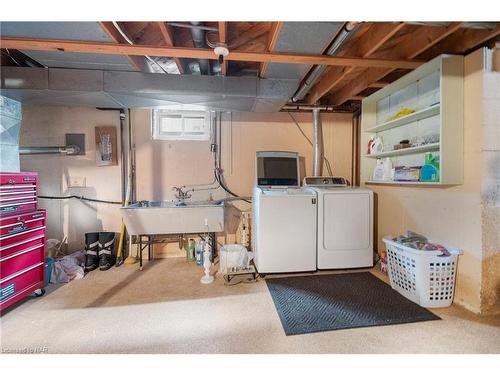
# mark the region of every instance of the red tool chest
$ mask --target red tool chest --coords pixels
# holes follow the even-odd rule
[[[38,179],[36,173],[0,173],[0,310],[4,309],[29,294],[44,287],[46,228],[46,210],[37,210],[37,185]]]
[[[0,216],[16,214],[35,211],[37,208],[37,194],[38,178],[37,173],[30,172],[12,173],[8,173],[0,172]]]

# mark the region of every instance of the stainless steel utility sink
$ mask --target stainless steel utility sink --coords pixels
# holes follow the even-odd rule
[[[188,201],[184,202],[178,201],[163,201],[155,202],[143,201],[121,208],[121,212],[123,220],[127,228],[127,232],[132,235],[167,234],[216,232],[222,232],[224,229],[224,202],[218,201],[202,201],[192,202]]]

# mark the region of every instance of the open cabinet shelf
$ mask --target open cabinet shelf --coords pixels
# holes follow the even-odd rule
[[[367,153],[361,157],[361,181],[368,184],[385,185],[420,186],[458,185],[463,183],[463,56],[449,55],[442,55],[437,57],[364,99],[362,103],[361,141],[362,147],[366,149],[369,141],[373,137],[379,137],[386,151],[374,154]],[[411,167],[424,165],[426,152],[439,158],[439,182],[373,181],[373,171],[379,158],[390,158],[393,166],[402,166]],[[404,109],[414,111],[408,115],[389,121],[385,121]],[[393,147],[403,141],[418,145],[402,149],[393,150]]]
[[[412,147],[396,150],[386,151],[378,153],[372,154],[366,154],[365,157],[372,158],[381,158],[397,156],[429,152],[434,151],[438,151],[440,148],[440,142],[436,143],[432,143],[419,146]]]
[[[397,185],[418,186],[442,186],[445,185],[439,182],[429,182],[409,181],[366,181],[365,183],[370,185]]]
[[[440,113],[440,104],[436,104],[405,116],[389,121],[363,131],[366,132],[374,133],[395,128],[401,126],[405,125],[430,117],[434,116]]]

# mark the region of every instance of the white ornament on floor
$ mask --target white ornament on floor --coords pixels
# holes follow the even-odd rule
[[[214,277],[210,274],[211,262],[210,260],[211,250],[210,246],[207,241],[205,244],[204,253],[204,263],[203,261],[204,271],[205,275],[201,278],[200,282],[203,284],[209,284],[213,282],[214,281]]]

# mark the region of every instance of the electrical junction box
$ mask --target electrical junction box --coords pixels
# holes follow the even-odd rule
[[[85,188],[86,186],[86,178],[82,176],[70,176],[68,179],[68,188]]]
[[[76,154],[72,154],[75,155],[85,155],[85,134],[81,133],[66,133],[65,136],[66,146],[76,146],[79,148],[79,152]]]

